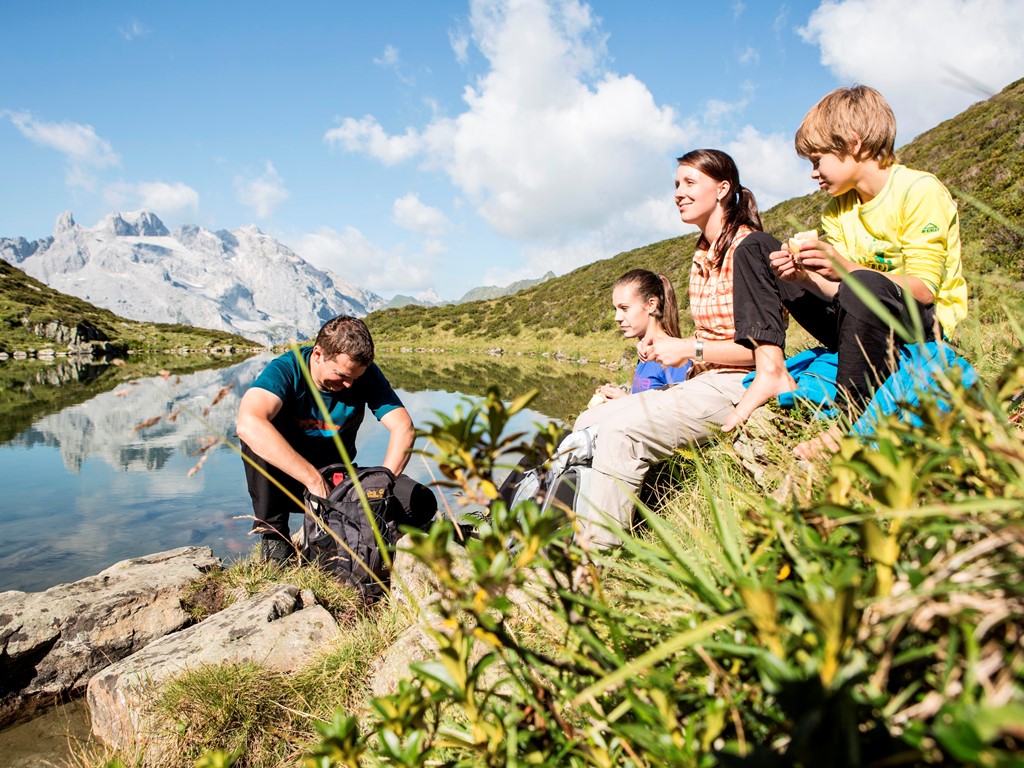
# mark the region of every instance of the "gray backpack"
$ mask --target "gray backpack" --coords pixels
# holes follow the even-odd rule
[[[529,468],[517,467],[499,487],[499,493],[511,510],[524,501],[532,498],[544,511],[553,508],[565,512],[572,511],[577,512],[589,503],[590,480],[593,472],[592,463],[596,441],[598,424],[585,429],[570,433],[560,442],[551,460],[544,466]]]

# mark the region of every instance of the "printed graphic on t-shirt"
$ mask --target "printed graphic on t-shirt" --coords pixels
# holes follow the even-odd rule
[[[332,426],[325,421],[318,419],[299,419],[299,427],[308,433],[319,433],[335,431],[339,431],[340,427],[336,424]]]

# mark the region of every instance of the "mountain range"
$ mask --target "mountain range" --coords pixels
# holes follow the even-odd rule
[[[331,272],[315,268],[290,249],[252,225],[228,231],[212,231],[196,226],[179,226],[172,234],[154,213],[144,211],[133,213],[112,213],[92,228],[77,225],[70,211],[59,216],[52,236],[31,242],[21,237],[0,239],[0,257],[51,287],[132,319],[194,326],[233,332],[265,345],[312,337],[324,322],[340,313],[362,316],[384,305],[384,298],[346,281]]]
[[[540,278],[519,280],[504,286],[479,286],[468,291],[460,298],[454,301],[441,298],[437,293],[431,290],[412,296],[399,294],[377,309],[393,309],[407,306],[436,307],[500,298],[511,295],[554,278],[554,272],[550,271]]]

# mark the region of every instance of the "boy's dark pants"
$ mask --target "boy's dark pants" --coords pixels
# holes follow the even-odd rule
[[[839,392],[837,405],[846,409],[852,417],[863,411],[874,392],[893,372],[903,340],[860,297],[850,284],[856,282],[877,299],[888,312],[908,329],[913,329],[910,304],[915,307],[923,330],[923,341],[936,340],[935,307],[922,305],[884,274],[865,269],[847,275],[833,300],[826,300],[794,283],[783,281],[777,278],[763,249],[737,249],[734,267],[734,310],[737,343],[753,348],[762,343],[785,347],[786,311],[806,330],[825,347],[838,354],[837,384]]]

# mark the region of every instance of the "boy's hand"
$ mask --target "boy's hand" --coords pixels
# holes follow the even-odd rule
[[[844,275],[855,269],[854,265],[842,256],[831,244],[818,240],[806,240],[801,243],[801,250],[793,257],[799,268],[815,274],[831,282],[840,282]]]
[[[781,250],[770,253],[769,257],[771,268],[780,280],[794,282],[798,282],[806,278],[806,274],[798,262],[796,257],[792,254],[787,245],[784,244]]]

